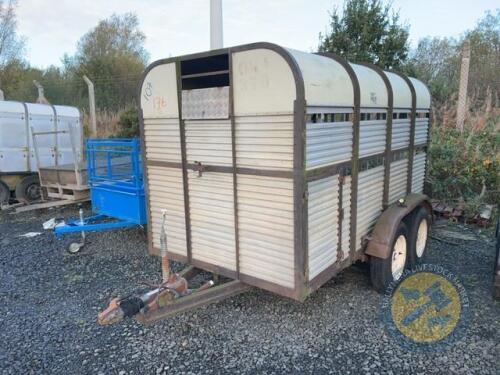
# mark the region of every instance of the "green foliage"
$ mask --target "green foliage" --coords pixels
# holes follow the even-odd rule
[[[466,39],[470,42],[471,54],[468,91],[471,105],[478,107],[484,104],[488,97],[493,98],[493,106],[498,106],[500,97],[500,81],[497,77],[500,64],[500,9],[495,13],[487,12],[472,31],[468,31],[459,39],[435,37],[420,40],[417,49],[412,53],[408,62],[403,68],[406,73],[419,79],[426,83],[430,90],[435,104],[440,105],[456,98],[460,76],[461,50]]]
[[[24,53],[24,39],[17,34],[17,23],[15,9],[17,6],[17,0],[10,0],[8,1],[0,0],[0,69],[3,69],[5,65],[14,60],[18,60],[22,58]]]
[[[120,114],[118,123],[120,127],[118,132],[117,137],[122,138],[126,138],[139,137],[140,133],[139,122],[139,116],[137,107],[131,107]]]
[[[406,60],[409,51],[408,36],[408,26],[400,23],[398,12],[391,12],[391,4],[385,5],[379,0],[345,0],[341,15],[336,7],[331,14],[330,29],[324,35],[320,33],[320,44],[318,48],[320,52],[333,52],[351,61],[371,62],[385,68],[397,68]]]
[[[428,182],[430,183],[433,198],[445,201],[450,203],[459,200],[474,203],[483,203],[498,204],[500,195],[499,189],[500,179],[500,157],[499,153],[500,137],[498,130],[500,123],[500,116],[496,115],[490,118],[485,127],[480,130],[476,130],[469,128],[462,133],[453,128],[438,126],[433,126],[431,134],[431,142],[429,150],[429,157],[430,161]]]

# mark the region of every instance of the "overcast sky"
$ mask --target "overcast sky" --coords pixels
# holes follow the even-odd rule
[[[209,49],[209,0],[34,0],[20,0],[18,11],[19,32],[27,39],[27,58],[34,66],[45,67],[52,64],[59,65],[64,53],[73,54],[79,38],[100,20],[116,13],[134,12],[139,16],[141,30],[146,34],[146,47],[151,55],[151,61],[170,56],[175,56]],[[328,12],[336,5],[341,7],[343,0],[223,0],[224,34],[224,46],[229,46],[260,41],[267,41],[306,51],[315,50],[318,44],[318,34],[326,29],[329,19]],[[394,8],[400,10],[401,18],[410,24],[410,38],[413,47],[424,36],[458,36],[464,31],[473,27],[485,12],[499,7],[499,0],[393,0]]]

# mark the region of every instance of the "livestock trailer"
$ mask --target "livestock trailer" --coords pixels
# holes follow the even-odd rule
[[[6,203],[11,195],[11,191],[15,191],[16,199],[24,201],[33,201],[40,196],[39,180],[37,175],[39,167],[49,168],[74,162],[74,159],[81,160],[82,152],[82,134],[80,122],[80,114],[77,108],[73,107],[8,101],[0,101],[0,203]],[[36,149],[33,140],[33,131],[41,135],[36,139],[37,145]],[[70,129],[74,140],[69,137]]]
[[[422,82],[394,71],[384,71],[373,65],[349,62],[330,53],[306,53],[268,43],[256,43],[156,61],[147,68],[140,89],[142,156],[148,210],[149,252],[159,256],[162,231],[165,226],[169,258],[260,288],[301,301],[344,268],[359,260],[371,262],[372,281],[376,289],[383,290],[391,281],[400,279],[404,268],[419,261],[424,254],[431,213],[429,202],[423,192],[429,132],[430,93]]]

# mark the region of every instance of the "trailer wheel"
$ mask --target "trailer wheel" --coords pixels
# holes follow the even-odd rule
[[[391,282],[400,280],[406,267],[408,260],[408,231],[406,225],[402,222],[400,222],[393,241],[391,255],[386,259],[375,257],[371,257],[370,264],[370,273],[371,279],[374,289],[380,293],[384,292]]]
[[[422,262],[426,253],[427,242],[431,219],[429,212],[423,207],[418,207],[414,213],[410,223],[409,238],[409,264],[411,268]]]
[[[9,188],[4,182],[0,181],[0,204],[4,204],[8,203],[10,196],[10,190]]]
[[[17,185],[15,189],[15,195],[16,199],[20,202],[26,203],[30,203],[37,200],[41,197],[41,190],[39,180],[36,175],[30,175],[23,178]]]
[[[85,243],[71,242],[67,247],[67,252],[71,254],[76,254],[83,248],[84,244]]]

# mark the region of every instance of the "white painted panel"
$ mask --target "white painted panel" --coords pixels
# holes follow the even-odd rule
[[[162,210],[167,210],[166,222],[167,244],[168,251],[180,255],[187,256],[185,218],[184,199],[182,173],[181,168],[174,168],[154,167],[148,166],[148,183],[149,199],[148,206],[151,213],[152,223],[150,223],[151,227],[153,244],[155,248],[160,248],[160,239],[162,220]]]
[[[356,64],[350,64],[354,71],[358,79],[360,87],[360,107],[388,107],[388,95],[386,87],[382,79],[378,73],[368,67]]]
[[[346,70],[339,63],[332,59],[327,57],[299,51],[291,49],[286,49],[296,61],[301,71],[304,82],[305,98],[308,106],[337,106],[354,107],[354,98],[352,82]]]
[[[426,109],[430,108],[431,97],[430,92],[426,85],[422,82],[414,78],[410,77],[409,78],[413,85],[414,86],[417,98],[416,103],[416,108],[419,109]]]
[[[35,133],[55,131],[55,119],[53,110],[51,106],[40,104],[27,103],[29,124],[30,128],[30,142],[32,142],[31,128],[35,129]],[[36,135],[37,148],[39,157],[39,165],[43,167],[55,166],[55,154],[56,134]],[[34,151],[33,149],[30,161],[31,159],[31,170],[37,170],[36,160]]]
[[[192,254],[193,259],[232,270],[236,270],[236,252],[234,218],[233,175],[229,173],[222,173],[206,172],[200,177],[197,172],[190,171],[188,175],[188,184],[189,188]]]
[[[293,206],[293,180],[289,179],[247,175],[238,175],[237,178],[239,239],[240,243],[240,273],[245,274],[290,288],[294,288],[294,229]]]
[[[388,203],[391,204],[401,198],[405,197],[406,195],[407,176],[408,170],[408,159],[400,159],[402,160],[395,161],[390,164],[390,175],[389,188]]]
[[[392,150],[395,150],[409,147],[410,129],[410,118],[405,119],[394,119],[392,127],[392,135],[391,146]]]
[[[417,116],[416,120],[415,129],[415,146],[425,144],[427,143],[428,135],[428,131],[429,119],[427,118],[418,118]]]
[[[179,118],[177,91],[177,81],[175,63],[168,63],[159,65],[151,69],[147,74],[142,85],[141,92],[141,107],[144,119],[153,118]]]
[[[350,247],[350,231],[351,209],[351,177],[347,175],[344,179],[344,183],[342,193],[343,218],[341,226],[342,236],[342,242],[339,251],[343,253],[342,260],[346,259],[349,255]]]
[[[331,164],[349,160],[352,158],[352,122],[323,122],[319,123],[307,123],[306,128],[306,164],[308,169],[315,168]]]
[[[21,172],[28,171],[28,137],[25,116],[25,109],[22,103],[5,101],[0,101],[0,172]]]
[[[421,152],[414,156],[413,166],[412,183],[412,193],[423,193],[424,183],[425,179],[426,163],[426,152]]]
[[[57,127],[58,131],[66,131],[69,133],[61,133],[57,135],[58,158],[58,162],[60,165],[65,164],[70,164],[74,163],[75,159],[73,155],[72,141],[74,145],[76,153],[76,159],[78,162],[83,160],[82,145],[83,147],[82,128],[80,120],[80,114],[77,108],[64,106],[54,106],[57,114]],[[69,130],[70,128],[73,139],[71,141]]]
[[[309,280],[311,280],[335,262],[337,258],[338,240],[338,235],[339,227],[338,223],[339,185],[339,177],[336,175],[308,183],[308,251]]]
[[[290,67],[284,58],[274,51],[267,49],[255,49],[251,50],[233,53],[232,58],[233,87],[235,115],[271,114],[282,113],[292,113],[296,94],[295,81]]]
[[[364,121],[360,121],[360,129],[359,152],[360,157],[363,157],[383,153],[385,149],[386,137],[387,120],[368,120]]]
[[[411,92],[410,88],[403,78],[398,75],[391,72],[384,71],[384,72],[389,80],[393,91],[393,108],[404,108],[411,109],[412,103],[412,99]]]
[[[236,163],[238,167],[281,170],[289,170],[293,169],[293,116],[289,115],[278,115],[274,116],[239,116],[235,118]]]
[[[172,162],[176,162],[180,163],[182,159],[181,154],[179,120],[175,119],[148,118],[144,120],[145,151],[147,160],[155,160]]]
[[[370,232],[381,213],[383,208],[382,200],[383,198],[383,190],[384,166],[379,166],[359,173],[358,182],[357,222],[356,245],[356,249],[360,249],[362,245],[361,239]]]

